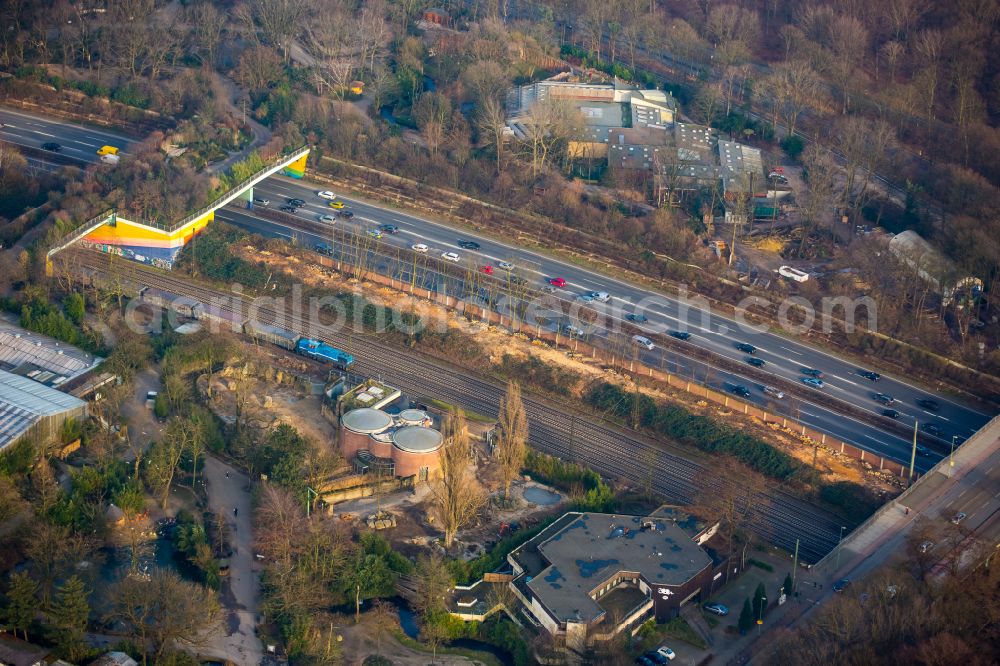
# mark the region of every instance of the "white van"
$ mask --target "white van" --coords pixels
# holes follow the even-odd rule
[[[778,269],[778,273],[782,276],[798,282],[806,282],[809,278],[809,274],[800,270],[787,266],[782,266]]]
[[[637,345],[644,347],[648,350],[653,350],[655,347],[654,343],[649,339],[643,336],[639,335],[633,335],[632,338],[633,342]]]

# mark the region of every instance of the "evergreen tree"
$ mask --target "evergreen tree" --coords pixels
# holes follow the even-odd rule
[[[739,616],[738,623],[738,627],[741,634],[745,634],[752,626],[755,620],[752,609],[750,599],[746,598]]]
[[[74,575],[68,579],[59,589],[56,602],[50,614],[56,633],[56,641],[63,654],[71,661],[78,661],[87,654],[87,647],[84,638],[90,611],[88,599],[89,593],[80,579]]]
[[[766,602],[766,590],[763,583],[759,583],[754,594],[752,612],[753,610],[753,619],[756,620],[763,617],[763,612]]]
[[[13,626],[15,638],[19,629],[23,634],[24,640],[28,641],[28,629],[34,616],[37,605],[37,597],[38,585],[27,572],[14,572],[11,576],[7,596],[10,602],[4,609],[4,618]]]
[[[793,581],[790,573],[786,575],[783,586],[783,590],[786,595],[791,596],[793,592]]]

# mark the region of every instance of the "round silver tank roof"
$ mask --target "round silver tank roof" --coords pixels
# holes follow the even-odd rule
[[[427,414],[423,410],[415,409],[406,409],[399,412],[398,417],[401,422],[407,425],[420,425],[424,423],[427,418]]]
[[[359,408],[346,413],[341,418],[342,425],[352,431],[358,433],[368,434],[381,432],[392,426],[392,418],[387,414],[381,410],[369,408]]]
[[[396,430],[393,434],[393,443],[401,450],[414,453],[424,453],[436,450],[441,446],[443,438],[440,432],[430,428],[419,426],[408,426]]]

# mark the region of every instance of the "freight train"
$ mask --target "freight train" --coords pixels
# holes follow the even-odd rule
[[[283,328],[245,319],[230,310],[213,305],[207,305],[193,298],[173,294],[149,287],[145,287],[140,292],[140,301],[174,312],[184,317],[190,318],[208,323],[217,330],[226,329],[236,333],[242,333],[256,340],[262,340],[310,358],[329,363],[340,369],[349,369],[354,362],[354,357],[350,354],[318,340],[307,338]]]

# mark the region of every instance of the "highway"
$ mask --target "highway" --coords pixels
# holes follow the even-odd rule
[[[916,418],[921,428],[930,423],[941,430],[932,440],[936,448],[918,457],[917,469],[928,469],[948,451],[953,435],[960,444],[989,420],[990,416],[952,399],[931,393],[899,378],[884,376],[875,383],[858,374],[863,368],[789,336],[751,330],[726,317],[558,259],[462,231],[409,214],[341,196],[355,214],[353,221],[340,220],[335,224],[364,230],[388,223],[399,227],[398,234],[385,234],[380,242],[387,247],[408,247],[416,243],[426,244],[432,257],[448,250],[480,265],[495,265],[499,261],[510,261],[538,287],[549,277],[563,277],[568,284],[556,294],[572,301],[587,291],[606,291],[613,296],[608,306],[590,302],[586,305],[624,323],[626,313],[643,314],[649,321],[641,326],[651,337],[672,331],[687,331],[692,335],[686,342],[741,365],[749,356],[734,347],[739,342],[752,344],[758,349],[754,355],[767,363],[762,369],[747,366],[747,374],[710,370],[697,360],[675,353],[664,356],[660,348],[639,356],[650,365],[709,379],[709,383],[723,390],[732,390],[737,384],[751,389],[751,401],[781,411],[781,405],[764,395],[762,382],[753,378],[761,373],[796,383],[802,382],[804,367],[823,371],[823,389],[807,389],[807,396],[794,406],[802,421],[818,429],[879,454],[909,463],[911,439],[907,433]],[[308,202],[298,215],[309,220],[334,212],[315,192],[323,187],[277,175],[255,187],[255,196],[267,198],[272,209],[284,204],[287,198],[296,197]],[[901,412],[897,422],[907,429],[902,433],[890,423],[884,431],[840,415],[837,408],[838,401],[880,419],[884,406],[872,399],[876,391],[890,395],[897,401],[891,407]],[[263,234],[291,238],[293,231],[244,209],[226,208],[217,217]],[[330,237],[306,236],[301,241],[308,246],[330,242]],[[459,240],[474,240],[482,246],[477,252],[460,248]],[[919,406],[915,400],[931,397],[938,403],[937,409]]]
[[[104,145],[112,145],[120,149],[120,155],[127,155],[127,150],[132,141],[118,134],[101,129],[83,126],[48,118],[44,118],[5,108],[0,108],[0,140],[17,145],[41,150],[42,143],[58,143],[62,149],[57,153],[62,157],[85,163],[99,163],[99,158],[96,152]]]
[[[691,504],[703,486],[715,483],[709,469],[669,446],[649,443],[633,433],[602,420],[599,414],[575,412],[569,404],[555,403],[548,397],[527,393],[523,396],[529,423],[529,440],[537,450],[568,460],[575,460],[607,477],[621,478],[638,488],[647,483],[673,503]],[[491,416],[496,414],[506,384],[477,374],[444,360],[390,346],[379,336],[358,330],[321,338],[352,354],[356,359],[351,371],[363,376],[381,376],[409,395],[440,399],[470,411]],[[802,561],[816,562],[836,545],[839,527],[844,523],[833,514],[772,486],[756,506],[759,519],[753,528],[765,539],[790,551],[798,538],[802,540]],[[126,262],[115,267],[123,281],[138,286],[150,286],[181,296],[221,305],[224,310],[246,316],[251,300],[247,297],[219,291],[142,265]],[[272,304],[264,303],[255,313],[261,323],[276,323],[276,316],[281,316],[281,326],[300,333],[314,332],[314,323],[289,311],[278,314]],[[108,269],[108,256],[92,251],[73,251],[73,265],[99,271]]]

